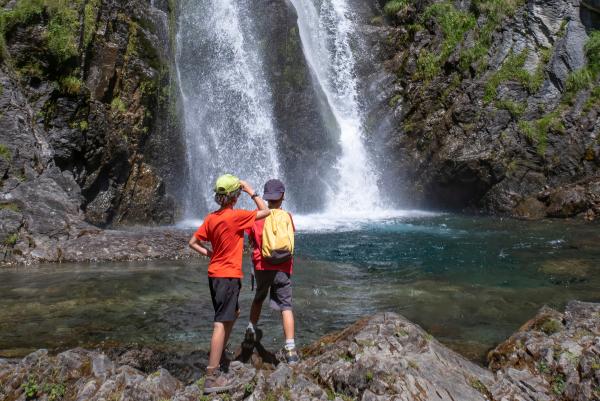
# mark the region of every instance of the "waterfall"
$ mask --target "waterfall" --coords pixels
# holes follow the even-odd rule
[[[298,25],[304,54],[320,88],[325,95],[330,109],[336,120],[340,130],[339,137],[341,152],[334,167],[338,176],[331,188],[325,211],[336,212],[357,212],[376,209],[380,202],[376,171],[373,166],[364,144],[364,116],[359,103],[358,83],[355,71],[355,60],[352,47],[356,32],[351,11],[346,0],[291,0],[298,16]]]
[[[177,42],[176,66],[183,103],[188,167],[188,185],[185,203],[185,218],[198,218],[201,213],[214,209],[212,186],[217,176],[223,173],[232,173],[250,182],[257,190],[267,179],[280,176],[280,169],[278,159],[270,89],[263,74],[264,68],[260,49],[253,33],[252,19],[249,13],[251,0],[185,0],[181,2]],[[244,207],[254,207],[244,196]]]

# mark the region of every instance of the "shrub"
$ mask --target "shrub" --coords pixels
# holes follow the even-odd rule
[[[563,327],[561,323],[555,319],[548,319],[540,327],[541,331],[548,335],[551,335],[560,331],[561,331],[562,327]]]
[[[62,78],[60,82],[61,87],[64,93],[71,95],[76,95],[80,93],[82,85],[82,83],[80,79],[74,76],[67,76]]]

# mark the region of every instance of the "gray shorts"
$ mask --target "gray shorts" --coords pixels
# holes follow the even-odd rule
[[[265,300],[268,293],[270,293],[270,305],[273,309],[282,311],[287,310],[292,310],[292,288],[290,274],[279,271],[261,270],[259,271],[255,271],[255,275],[257,287],[254,300],[261,302]]]

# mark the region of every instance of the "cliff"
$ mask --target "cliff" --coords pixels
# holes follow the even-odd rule
[[[600,212],[600,31],[600,8],[595,0],[570,1],[558,0],[465,1],[415,2],[407,0],[391,0],[383,8],[388,22],[376,18],[371,24],[380,25],[380,40],[387,52],[386,68],[397,77],[386,94],[395,129],[379,139],[393,156],[381,162],[387,180],[393,183],[405,203],[454,210],[470,210],[528,218],[584,216],[593,220]]]
[[[0,69],[2,88],[0,92],[0,241],[5,261],[62,260],[61,243],[102,227],[139,224],[151,225],[173,223],[176,211],[174,197],[180,187],[179,176],[185,161],[179,126],[178,94],[172,73],[175,24],[174,3],[156,2],[155,6],[143,1],[79,0],[74,1],[22,0],[2,3],[0,18],[2,63]]]

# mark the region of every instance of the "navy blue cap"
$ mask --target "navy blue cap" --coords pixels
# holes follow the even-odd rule
[[[264,188],[264,192],[263,199],[270,201],[276,201],[281,199],[285,191],[285,186],[280,180],[276,179],[271,179],[265,183]]]

